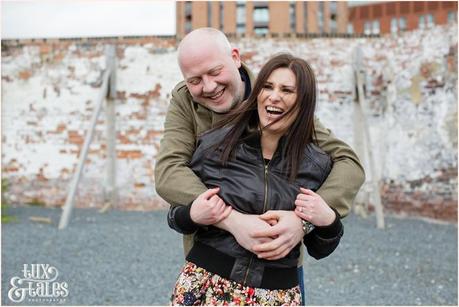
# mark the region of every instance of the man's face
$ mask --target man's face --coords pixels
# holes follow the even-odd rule
[[[244,84],[241,79],[238,69],[241,65],[241,63],[237,49],[233,49],[230,54],[222,51],[214,46],[207,48],[201,45],[200,52],[194,52],[186,53],[181,60],[180,67],[188,88],[194,100],[215,112],[220,113],[227,113],[232,107],[243,99],[244,91]]]

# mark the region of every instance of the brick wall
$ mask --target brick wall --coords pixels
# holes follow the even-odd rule
[[[446,25],[427,30],[408,32],[396,37],[345,39],[240,39],[232,42],[240,48],[244,61],[257,72],[262,64],[273,54],[280,51],[289,51],[308,60],[316,71],[320,95],[317,113],[322,122],[338,136],[354,146],[354,115],[352,57],[355,46],[362,46],[366,71],[366,98],[368,103],[371,144],[377,165],[374,174],[367,171],[368,180],[374,175],[381,178],[383,202],[386,210],[457,221],[457,25]],[[14,202],[39,202],[58,207],[64,203],[67,188],[71,179],[101,84],[101,77],[105,66],[102,41],[29,42],[19,45],[4,43],[2,53],[2,175],[12,183],[7,196]],[[154,165],[171,89],[181,79],[176,60],[175,42],[171,40],[139,41],[118,41],[117,52],[118,59],[117,126],[118,183],[121,209],[147,210],[165,206],[156,194],[154,187]],[[104,115],[102,111],[90,151],[89,158],[78,193],[77,207],[99,207],[103,205],[103,186],[105,159]],[[368,170],[368,157],[362,154],[362,160]],[[363,191],[370,190],[369,184],[365,184]]]

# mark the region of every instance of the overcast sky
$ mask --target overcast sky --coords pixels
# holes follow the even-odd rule
[[[175,1],[148,0],[67,0],[13,1],[1,0],[1,31],[2,39],[86,37],[113,36],[162,35],[175,35],[176,30],[175,17]]]

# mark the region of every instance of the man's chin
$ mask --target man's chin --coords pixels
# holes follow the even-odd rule
[[[225,108],[208,108],[210,109],[214,112],[220,114],[228,113],[231,109],[232,108],[229,107]]]
[[[233,106],[233,104],[226,103],[216,104],[209,104],[211,103],[207,104],[207,107],[211,110],[216,113],[226,113],[230,111]]]

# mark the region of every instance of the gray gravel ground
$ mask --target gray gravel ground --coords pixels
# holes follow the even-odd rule
[[[69,294],[65,301],[32,301],[27,296],[21,305],[167,305],[170,293],[183,261],[181,237],[167,227],[165,211],[149,212],[133,212],[113,211],[103,214],[91,209],[75,209],[68,229],[57,230],[61,210],[30,207],[9,208],[9,214],[16,216],[16,222],[2,225],[2,305],[16,305],[8,297],[11,277],[23,277],[23,265],[39,263],[54,265],[60,273],[56,281],[68,283]],[[328,258],[316,261],[311,258],[305,259],[305,278],[308,305],[458,305],[457,268],[457,225],[432,223],[417,219],[402,219],[386,216],[386,230],[376,230],[374,216],[366,219],[351,215],[344,220],[345,234],[338,249]],[[30,216],[51,217],[53,224],[45,224],[29,221]]]

